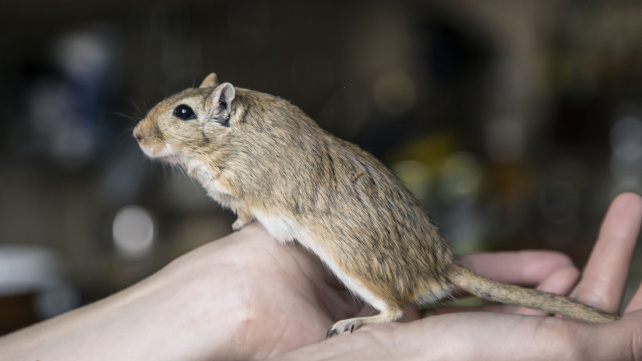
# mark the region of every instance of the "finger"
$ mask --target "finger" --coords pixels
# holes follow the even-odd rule
[[[570,266],[558,269],[552,273],[549,277],[544,280],[538,285],[537,289],[543,291],[563,295],[568,295],[573,289],[580,278],[580,273],[578,269],[573,266]]]
[[[602,309],[609,312],[619,312],[632,256],[640,229],[640,223],[642,219],[642,199],[639,195],[632,193],[624,193],[616,197],[611,204],[603,221],[597,241],[590,256],[582,277],[572,296],[579,301]]]
[[[506,252],[473,254],[461,257],[460,261],[462,265],[479,274],[492,279],[503,282],[524,285],[538,285],[556,271],[561,268],[574,267],[569,257],[561,253],[549,251],[521,251],[519,252]]]

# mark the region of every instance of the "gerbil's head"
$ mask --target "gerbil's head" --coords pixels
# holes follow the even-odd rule
[[[236,93],[234,86],[229,83],[218,84],[217,76],[213,73],[207,76],[198,88],[190,88],[165,99],[155,106],[135,128],[133,134],[145,154],[152,158],[157,158],[171,162],[178,162],[182,160],[212,149],[223,143],[229,134],[235,108],[233,103]]]

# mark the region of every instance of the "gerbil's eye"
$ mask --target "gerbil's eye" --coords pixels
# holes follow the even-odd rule
[[[184,104],[182,104],[177,106],[174,110],[174,116],[182,120],[189,120],[196,119],[196,115],[191,107],[188,106]]]

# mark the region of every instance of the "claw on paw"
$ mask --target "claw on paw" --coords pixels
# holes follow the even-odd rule
[[[365,324],[362,319],[358,318],[350,319],[340,321],[334,324],[326,334],[326,339],[331,337],[348,331],[351,333],[360,327]]]
[[[338,331],[336,329],[332,328],[330,329],[329,329],[326,335],[326,338],[329,338],[336,334],[338,334]]]

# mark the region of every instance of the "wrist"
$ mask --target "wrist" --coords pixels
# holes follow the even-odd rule
[[[0,338],[0,354],[10,359],[33,359],[62,360],[77,359],[108,360],[198,359],[210,355],[225,357],[228,351],[235,351],[232,347],[232,338],[240,332],[239,310],[231,308],[232,300],[221,291],[219,275],[203,268],[203,262],[185,262],[185,258],[194,257],[187,254],[147,279],[129,288],[95,303]]]

